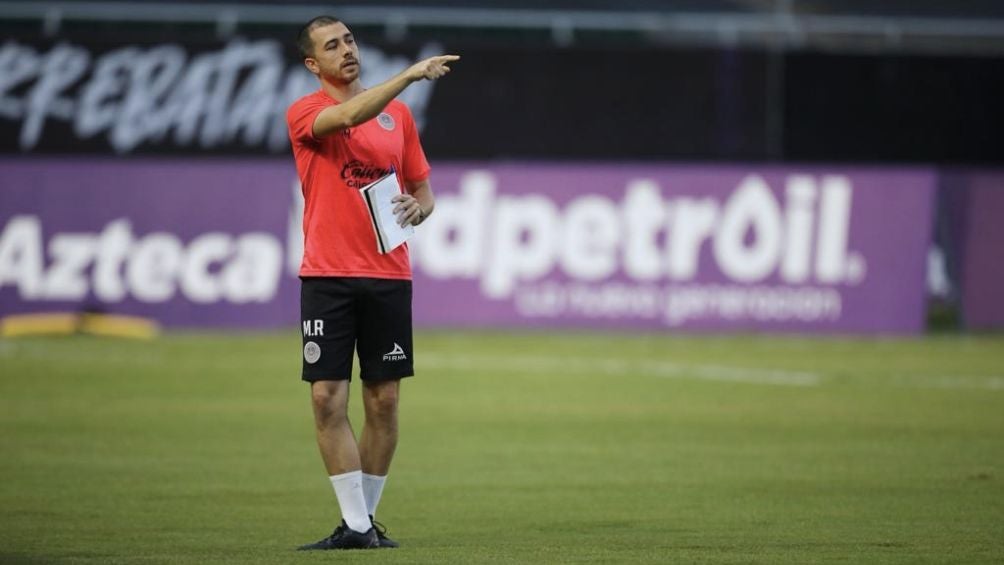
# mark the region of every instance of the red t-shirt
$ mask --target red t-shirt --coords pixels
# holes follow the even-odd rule
[[[377,117],[357,126],[318,139],[313,136],[312,127],[317,116],[323,109],[339,103],[322,90],[295,101],[287,111],[287,119],[294,157],[305,200],[304,219],[304,254],[299,274],[303,276],[332,276],[410,279],[412,275],[406,243],[387,254],[378,253],[376,238],[364,201],[358,189],[387,174],[393,168],[402,184],[428,179],[430,168],[422,149],[413,119],[406,105],[393,99]]]

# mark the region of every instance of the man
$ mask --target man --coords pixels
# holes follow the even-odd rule
[[[303,380],[310,382],[318,445],[344,519],[331,536],[299,549],[348,549],[398,546],[375,527],[373,520],[398,439],[398,400],[400,379],[413,375],[411,308],[411,269],[405,245],[380,255],[366,205],[357,189],[387,174],[396,174],[406,191],[393,199],[400,225],[422,223],[434,210],[434,197],[428,181],[429,169],[409,108],[393,99],[414,81],[439,79],[450,70],[447,64],[460,58],[451,54],[422,60],[384,83],[366,90],[360,83],[360,52],[350,29],[334,17],[324,16],[312,19],[301,31],[297,41],[305,66],[319,78],[321,89],[294,102],[287,112],[290,139],[304,195],[304,256],[300,271],[303,342]],[[346,414],[354,347],[359,352],[365,420],[358,444]]]

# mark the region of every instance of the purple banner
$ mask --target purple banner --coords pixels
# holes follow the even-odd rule
[[[923,328],[925,263],[931,236],[935,172],[924,169],[654,165],[434,164],[432,182],[437,195],[437,212],[420,230],[411,248],[415,269],[415,319],[419,326],[571,327],[732,331],[914,333]],[[0,162],[0,313],[91,309],[153,317],[170,326],[278,327],[294,324],[298,317],[296,268],[301,250],[298,188],[291,160],[134,161],[46,159],[10,160]]]
[[[917,332],[923,325],[925,256],[930,239],[935,174],[924,170],[853,170],[834,168],[639,166],[494,165],[483,170],[438,167],[435,187],[452,191],[438,198],[436,223],[426,226],[412,253],[416,263],[416,318],[436,324],[482,325],[485,320],[504,325],[710,330],[881,332]]]
[[[944,177],[942,184],[946,191],[945,206],[949,219],[950,250],[956,263],[956,276],[961,300],[963,324],[970,329],[1004,329],[1004,263],[1001,251],[1004,247],[1004,179],[1004,173],[974,170],[948,172]]]
[[[274,159],[270,161],[165,160],[63,159],[0,160],[0,313],[92,310],[152,317],[169,326],[271,327],[296,323],[297,279],[288,276],[288,232],[297,183],[292,161]]]

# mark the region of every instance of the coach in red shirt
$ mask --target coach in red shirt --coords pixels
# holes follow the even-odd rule
[[[384,255],[378,252],[376,238],[360,188],[388,174],[395,173],[405,192],[393,198],[399,223],[418,225],[434,211],[434,197],[428,181],[429,169],[410,110],[394,98],[414,81],[438,79],[450,71],[447,64],[460,58],[449,54],[423,60],[380,85],[365,90],[360,81],[360,51],[349,28],[333,16],[320,16],[307,23],[297,40],[306,67],[319,78],[321,89],[294,102],[287,113],[289,131],[304,198],[304,256],[300,271],[303,345],[303,380],[310,382],[319,447],[344,519],[330,536],[299,549],[347,549],[397,546],[373,520],[398,439],[397,414],[400,378],[413,376],[411,308],[411,268],[406,244]],[[354,348],[358,351],[365,421],[358,444],[348,419],[347,406]]]

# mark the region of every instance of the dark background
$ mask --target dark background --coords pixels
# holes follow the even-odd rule
[[[472,26],[412,25],[401,38],[389,38],[386,26],[373,22],[350,23],[361,40],[393,52],[414,53],[423,42],[438,41],[446,50],[464,55],[455,72],[435,85],[422,138],[428,152],[438,159],[644,160],[855,163],[1004,164],[1004,104],[1004,58],[992,49],[966,54],[964,39],[952,48],[893,49],[884,47],[855,50],[853,38],[835,48],[819,41],[794,46],[777,40],[735,41],[727,45],[628,31],[578,30],[569,44],[557,44],[548,29],[513,29]],[[194,54],[226,43],[213,22],[139,21],[86,21],[65,17],[54,35],[39,19],[28,17],[3,18],[0,28],[5,37],[46,49],[64,40],[101,50],[129,44],[181,43]],[[1003,11],[995,2],[953,3],[951,11],[939,2],[830,2],[791,2],[791,17],[874,13],[933,18],[994,16]],[[623,3],[602,2],[574,3],[579,10],[617,10],[622,13],[669,14],[668,8],[754,16],[777,5],[767,1],[663,2],[641,0]],[[74,140],[68,127],[49,122],[42,142],[28,153],[111,153],[102,135],[88,140]],[[296,24],[244,21],[229,31],[230,37],[275,38],[287,46],[291,65],[297,61],[292,45]],[[142,146],[130,155],[170,154],[211,155],[269,154],[267,149],[237,145],[207,150],[161,143]],[[16,141],[21,124],[0,117],[0,153],[21,154]],[[534,3],[500,0],[467,4],[488,8],[523,9]],[[408,2],[356,2],[391,10]],[[558,15],[570,6],[554,1],[540,4]],[[320,5],[308,13],[331,11],[330,5]],[[439,1],[422,5],[455,6],[459,3]]]

